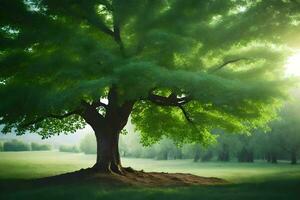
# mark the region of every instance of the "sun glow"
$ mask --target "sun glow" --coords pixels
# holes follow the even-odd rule
[[[288,58],[286,66],[286,75],[291,76],[300,76],[300,51]]]

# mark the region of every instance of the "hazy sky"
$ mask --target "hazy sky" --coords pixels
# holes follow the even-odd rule
[[[5,135],[0,133],[0,140],[4,140],[17,139],[24,141],[30,142],[34,142],[45,143],[50,144],[55,146],[63,144],[76,145],[78,144],[82,137],[89,133],[93,133],[93,130],[89,127],[91,126],[86,126],[86,128],[79,130],[76,133],[72,134],[67,134],[69,135],[62,134],[58,136],[53,136],[50,138],[41,140],[41,136],[40,136],[34,133],[29,133],[24,135],[18,136],[15,135],[15,133],[10,133]],[[1,130],[2,128],[2,127],[0,128]]]

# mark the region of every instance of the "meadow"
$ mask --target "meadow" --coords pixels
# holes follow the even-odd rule
[[[56,175],[63,173],[69,172],[92,166],[95,160],[95,155],[89,155],[70,153],[52,152],[0,152],[0,199],[52,199],[121,199],[159,199],[165,199],[169,198],[176,199],[261,199],[300,199],[300,165],[291,165],[287,162],[283,161],[277,164],[269,164],[262,161],[256,161],[255,163],[219,162],[194,163],[192,160],[172,160],[164,161],[147,159],[127,158],[122,159],[124,166],[130,166],[136,169],[143,169],[146,171],[191,173],[199,176],[223,178],[229,182],[225,185],[205,186],[175,187],[155,188],[119,187],[112,188],[102,187],[101,185],[88,183],[79,183],[48,185],[36,185],[31,182],[32,179]]]

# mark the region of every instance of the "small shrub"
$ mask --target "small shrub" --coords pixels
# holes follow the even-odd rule
[[[3,147],[3,151],[30,151],[31,149],[30,145],[21,141],[15,140],[15,139],[10,141],[4,142]]]
[[[42,144],[34,143],[35,142],[31,143],[31,150],[34,151],[47,151],[51,150],[51,146],[47,144]]]
[[[78,153],[80,152],[79,148],[75,145],[74,146],[66,145],[62,145],[59,147],[59,151],[62,152]]]

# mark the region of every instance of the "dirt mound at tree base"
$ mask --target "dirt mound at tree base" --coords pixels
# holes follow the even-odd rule
[[[223,184],[227,183],[225,180],[217,178],[211,177],[202,177],[190,174],[184,173],[166,173],[152,172],[136,171],[128,173],[122,175],[116,174],[95,172],[90,169],[84,169],[74,172],[51,177],[44,178],[36,180],[40,183],[77,183],[90,182],[94,184],[99,184],[105,186],[137,186],[148,187],[171,186],[180,186],[203,185],[210,185]]]

